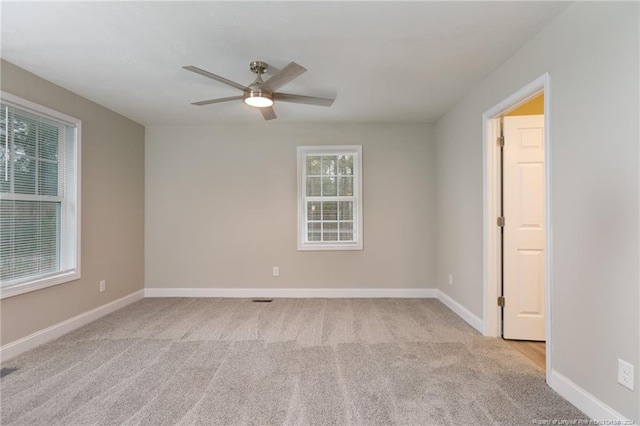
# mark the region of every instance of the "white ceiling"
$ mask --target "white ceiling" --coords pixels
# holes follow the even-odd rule
[[[251,60],[263,60],[278,70],[293,60],[307,68],[307,72],[280,90],[289,93],[338,98],[331,108],[276,102],[277,121],[348,121],[427,122],[437,119],[565,8],[568,3],[550,2],[99,2],[43,3],[2,1],[1,56],[8,61],[145,125],[169,125],[263,121],[261,115],[239,101],[197,107],[189,104],[194,101],[242,94],[238,90],[182,69],[182,65],[194,65],[243,84],[250,84],[254,77],[248,66]]]

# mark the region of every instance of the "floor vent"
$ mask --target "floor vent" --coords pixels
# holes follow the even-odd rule
[[[1,368],[0,371],[0,378],[2,378],[18,370],[18,368]]]
[[[253,299],[252,302],[257,303],[268,303],[272,302],[272,299]]]

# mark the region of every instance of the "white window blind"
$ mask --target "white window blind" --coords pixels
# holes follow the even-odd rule
[[[361,146],[326,146],[324,147],[298,147],[299,193],[298,208],[299,212],[298,225],[299,233],[298,250],[355,250],[362,249]]]
[[[3,99],[8,95],[4,94],[0,109],[0,290],[4,297],[74,279],[79,276],[78,219],[78,124],[63,122],[39,111],[50,110],[25,101],[32,108],[26,108]],[[19,98],[11,97],[15,101],[20,102]]]

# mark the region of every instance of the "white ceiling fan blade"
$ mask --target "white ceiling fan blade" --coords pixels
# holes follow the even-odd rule
[[[194,66],[183,66],[182,68],[187,70],[201,75],[215,80],[231,86],[243,91],[247,91],[250,89],[245,86],[212,73]]]
[[[243,96],[235,96],[233,97],[218,98],[216,99],[206,100],[192,103],[192,105],[202,106],[211,104],[225,102],[235,100],[239,100],[243,99]]]
[[[265,120],[267,120],[276,119],[277,117],[273,108],[271,107],[261,107],[263,108],[259,108]]]
[[[278,89],[291,81],[308,70],[294,62],[291,62],[285,67],[266,81],[261,87],[272,92]]]
[[[330,107],[336,99],[323,98],[282,93],[274,93],[274,99],[278,101],[297,103],[318,106]]]

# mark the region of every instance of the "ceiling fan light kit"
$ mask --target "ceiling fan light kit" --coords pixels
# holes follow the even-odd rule
[[[260,90],[252,90],[244,94],[244,102],[249,106],[261,108],[268,107],[272,106],[274,102],[273,97],[270,93]]]
[[[293,80],[307,70],[293,61],[266,81],[261,78],[266,71],[269,64],[261,61],[251,61],[250,70],[258,76],[250,86],[245,86],[194,66],[184,66],[183,68],[190,71],[229,85],[242,91],[244,95],[200,101],[191,104],[199,106],[241,99],[249,106],[259,108],[265,120],[269,120],[277,118],[272,106],[276,100],[280,101],[328,107],[333,104],[334,99],[314,97],[274,92],[278,89]]]
[[[273,104],[273,96],[271,92],[262,89],[261,87],[264,83],[262,79],[262,74],[266,72],[268,66],[265,62],[259,61],[252,61],[250,64],[250,70],[257,75],[255,80],[249,87],[248,85],[249,90],[244,92],[244,95],[243,99],[246,104],[250,106],[260,108],[271,107]]]

